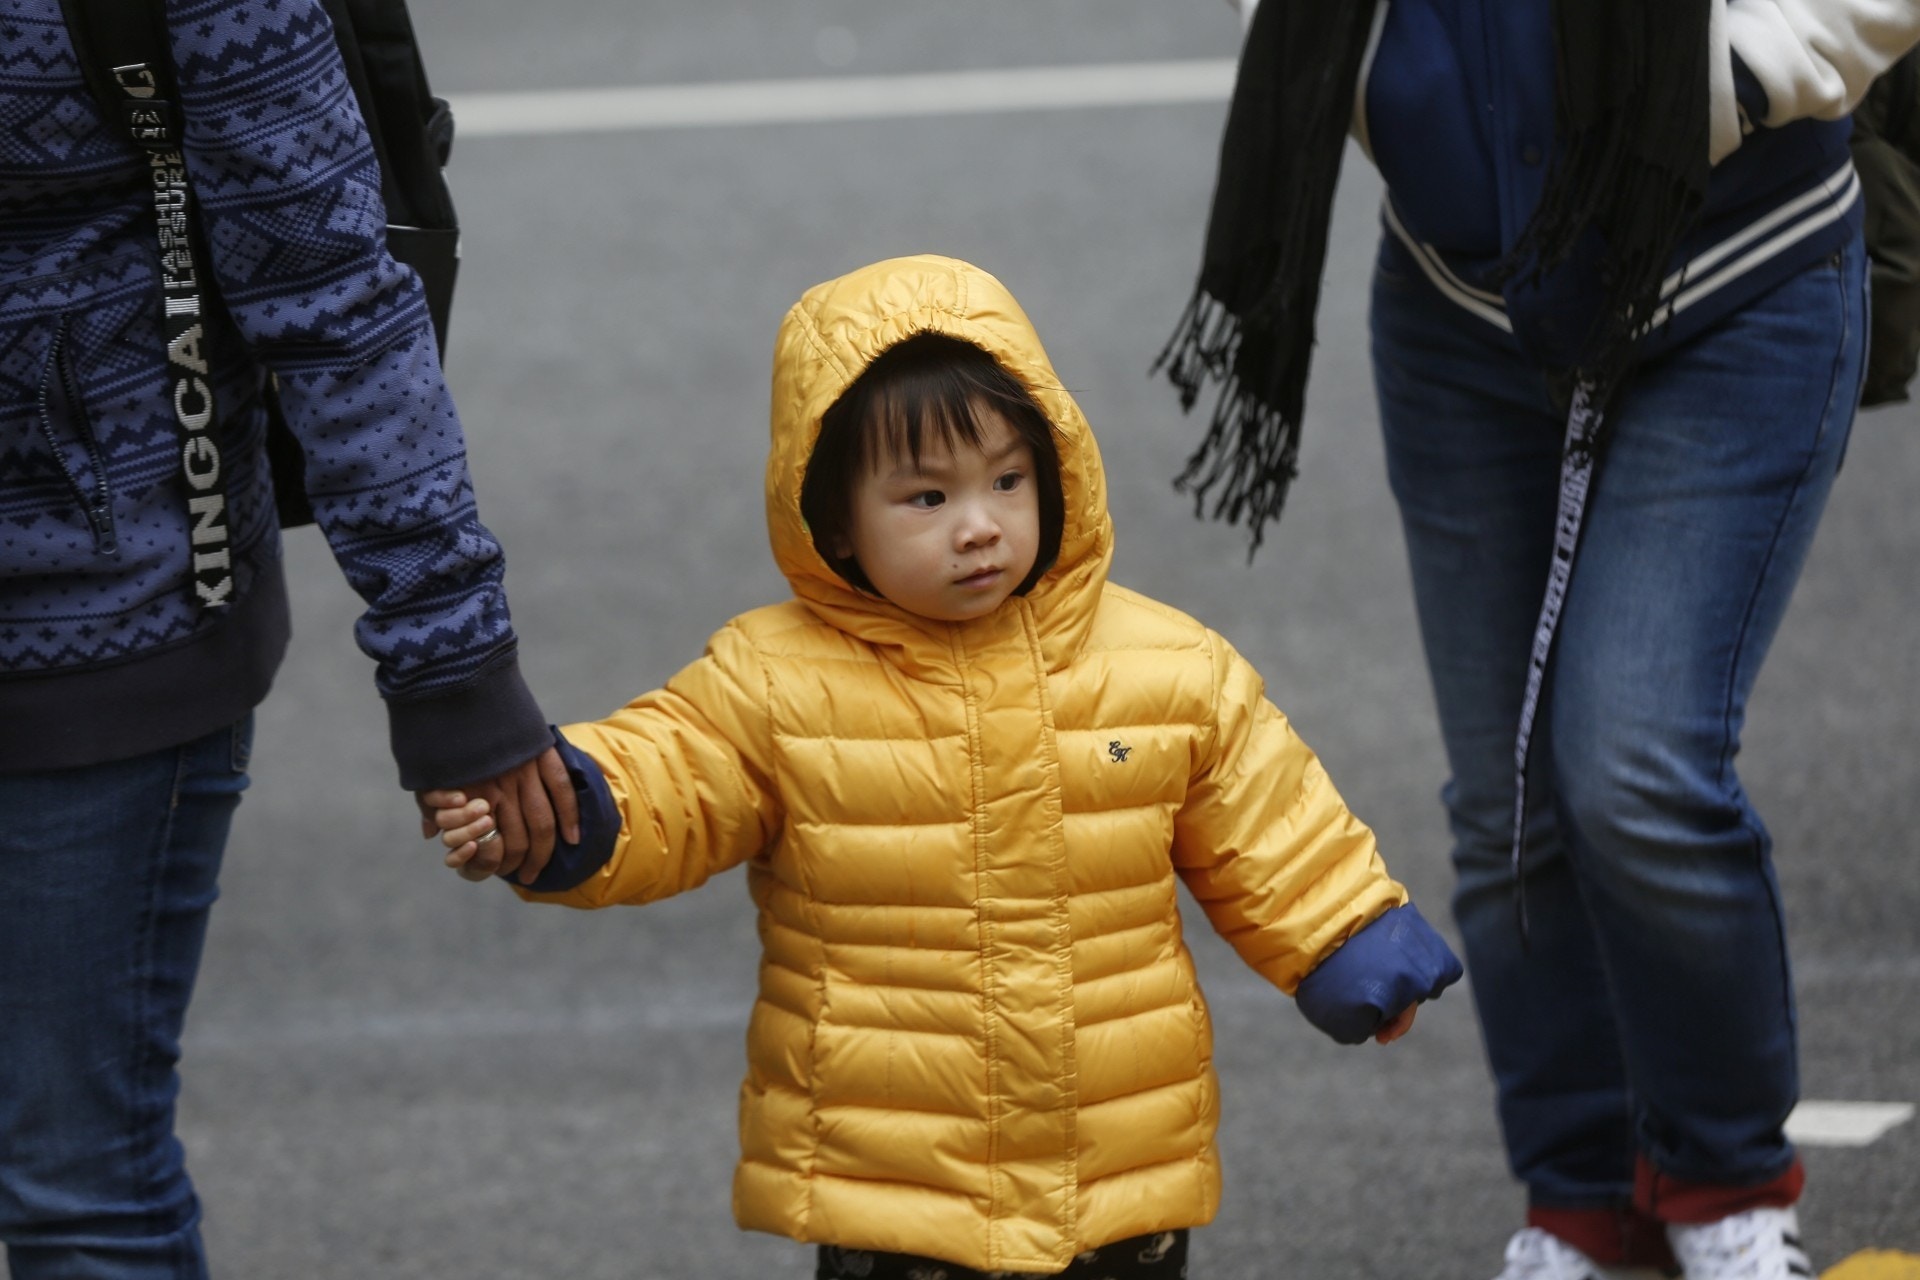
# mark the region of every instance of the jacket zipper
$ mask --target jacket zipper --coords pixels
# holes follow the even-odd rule
[[[57,464],[67,479],[93,534],[96,552],[109,556],[117,555],[118,546],[104,454],[85,416],[78,378],[65,349],[69,318],[62,314],[57,322],[39,391],[38,404],[41,431]],[[90,490],[69,465],[53,423],[50,406],[56,372],[74,424],[74,431],[88,454],[94,479]]]

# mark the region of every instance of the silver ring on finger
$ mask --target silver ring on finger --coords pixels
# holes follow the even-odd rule
[[[497,827],[480,837],[475,841],[476,845],[483,845],[500,837],[500,830]]]

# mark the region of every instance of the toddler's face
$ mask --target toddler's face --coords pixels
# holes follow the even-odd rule
[[[1040,516],[1032,450],[1000,415],[982,406],[978,412],[983,432],[981,449],[962,443],[956,451],[931,432],[917,464],[908,456],[886,457],[860,477],[852,491],[849,536],[837,553],[854,557],[876,590],[889,601],[918,615],[942,621],[963,621],[988,615],[1028,578],[1039,550]]]

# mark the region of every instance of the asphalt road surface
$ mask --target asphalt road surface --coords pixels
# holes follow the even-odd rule
[[[995,271],[1021,298],[1104,444],[1118,534],[1115,578],[1207,619],[1248,655],[1435,921],[1447,918],[1441,756],[1381,454],[1365,350],[1364,293],[1380,190],[1364,159],[1351,155],[1340,194],[1299,483],[1283,523],[1250,567],[1240,532],[1197,521],[1168,484],[1199,430],[1146,370],[1185,302],[1197,263],[1225,99],[464,139],[451,169],[467,235],[449,359],[486,520],[504,539],[524,665],[552,720],[594,717],[667,678],[732,614],[785,594],[766,549],[760,493],[771,343],[781,313],[808,284],[898,252],[949,252]],[[735,1230],[727,1209],[737,1083],[757,944],[739,876],[653,909],[588,915],[522,905],[501,887],[458,882],[414,832],[410,799],[396,789],[370,664],[350,642],[357,604],[310,529],[289,538],[298,637],[260,722],[253,789],[241,810],[187,1044],[181,1118],[219,1276],[298,1280],[810,1275],[808,1250]],[[1807,1098],[1920,1101],[1919,746],[1920,414],[1902,406],[1863,416],[1798,595],[1752,706],[1742,775],[1773,828],[1796,956]],[[1503,1166],[1476,1029],[1464,990],[1423,1012],[1414,1035],[1389,1050],[1332,1046],[1214,940],[1196,914],[1192,933],[1218,1021],[1228,1192],[1218,1223],[1195,1235],[1195,1277],[1489,1277],[1524,1204]],[[454,95],[1222,59],[1234,53],[1238,21],[1220,0],[895,0],[414,1],[436,89]],[[1804,1223],[1820,1267],[1867,1246],[1920,1252],[1920,1122],[1859,1148],[1809,1148]]]

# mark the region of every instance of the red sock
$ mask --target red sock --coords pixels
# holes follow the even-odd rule
[[[1797,1156],[1785,1172],[1764,1183],[1745,1186],[1729,1186],[1686,1182],[1661,1172],[1643,1156],[1637,1161],[1634,1203],[1642,1212],[1663,1222],[1691,1225],[1709,1223],[1754,1208],[1786,1208],[1797,1202],[1804,1186],[1805,1171]]]
[[[1661,1223],[1631,1206],[1563,1209],[1529,1206],[1528,1222],[1578,1249],[1595,1262],[1605,1266],[1650,1267],[1667,1271],[1678,1270]]]

